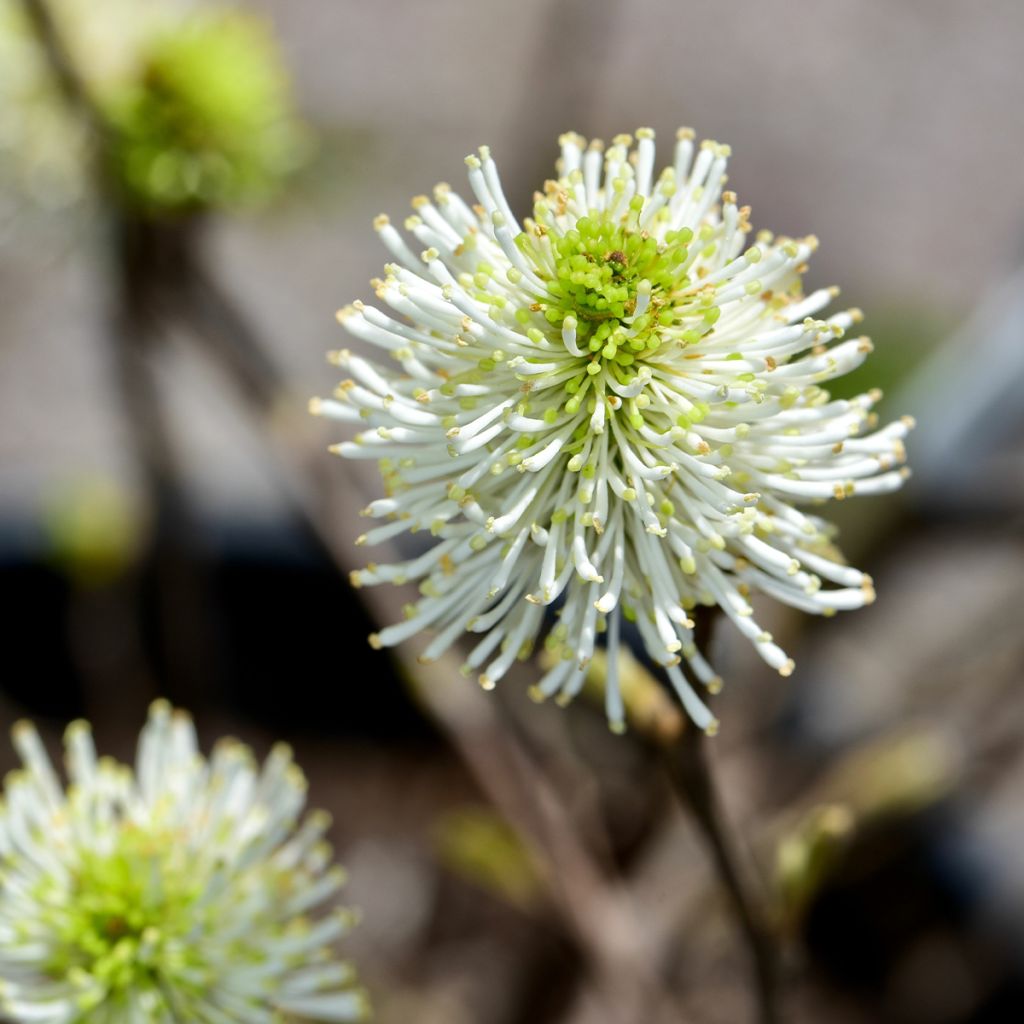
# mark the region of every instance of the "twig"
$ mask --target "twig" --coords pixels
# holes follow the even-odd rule
[[[705,736],[697,728],[689,727],[683,730],[678,740],[664,751],[669,775],[675,788],[683,798],[700,830],[713,860],[717,875],[727,892],[750,955],[755,974],[760,1020],[764,1024],[777,1024],[780,1019],[778,1005],[779,994],[777,957],[773,940],[739,870],[739,859],[730,838],[708,765]]]
[[[499,722],[493,699],[470,686],[453,671],[454,664],[437,663],[428,679],[420,669],[417,693],[446,732],[488,797],[530,849],[545,876],[548,893],[575,941],[585,953],[612,1020],[623,1024],[680,1021],[680,1014],[651,965],[658,962],[626,900],[623,889],[604,876],[590,852],[578,840],[569,811],[546,776],[505,723]]]
[[[753,966],[760,1024],[776,1024],[780,1021],[778,957],[775,942],[757,901],[749,889],[739,865],[740,861],[717,794],[708,760],[705,734],[687,721],[682,729],[661,733],[657,738],[663,752],[668,776],[675,790],[682,798],[700,830],[713,862],[716,873],[727,893]],[[712,613],[708,612],[698,619],[696,639],[700,647],[706,647],[713,627]]]
[[[43,0],[22,0],[24,8],[53,74],[57,85],[68,105],[87,121],[92,128],[100,134],[106,133],[106,127],[70,57],[47,5]]]
[[[45,0],[23,0],[25,10],[63,99],[91,133],[93,170],[110,239],[113,289],[109,319],[109,336],[115,379],[128,423],[128,432],[155,514],[154,565],[157,577],[164,658],[180,699],[189,700],[208,684],[212,659],[202,600],[205,593],[196,556],[197,529],[163,411],[150,360],[164,325],[157,303],[167,266],[166,231],[125,209],[108,176],[108,155],[115,133],[95,103],[87,85],[79,73]],[[132,699],[119,692],[114,706],[130,704]]]

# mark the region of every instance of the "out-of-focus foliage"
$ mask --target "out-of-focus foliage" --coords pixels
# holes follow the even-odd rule
[[[269,24],[257,16],[225,8],[202,10],[184,2],[139,3],[123,0],[52,0],[47,5],[69,58],[92,102],[112,127],[109,169],[128,200],[152,214],[266,201],[311,152],[310,137],[294,112],[289,79]],[[81,120],[64,102],[20,0],[0,0],[0,146],[0,160],[28,191],[48,206],[64,206],[86,194],[89,169],[88,134]]]
[[[484,808],[466,807],[450,813],[439,822],[436,832],[436,842],[440,860],[453,873],[494,894],[506,902],[525,910],[533,909],[539,896],[539,880],[533,861],[516,834],[501,818]]]
[[[829,391],[835,398],[850,398],[872,388],[880,388],[886,397],[894,395],[920,365],[936,340],[949,332],[951,325],[943,310],[914,308],[897,305],[870,309],[862,326],[875,345],[871,359],[848,374],[829,383]],[[906,410],[879,405],[879,416],[903,414]]]
[[[778,844],[775,869],[783,920],[789,927],[799,918],[842,852],[855,826],[855,821],[851,810],[843,804],[828,804],[812,808],[789,834],[785,835]]]
[[[961,752],[948,735],[925,730],[911,731],[883,737],[854,749],[839,763],[822,783],[822,792],[831,794],[854,809],[858,817],[874,817],[892,813],[914,813],[933,804],[951,793],[961,770]]]
[[[137,505],[125,491],[106,480],[90,479],[63,490],[50,501],[44,523],[46,529],[50,558],[81,586],[101,586],[116,578],[136,560],[141,543],[144,525]]]
[[[775,871],[783,921],[789,927],[793,927],[844,854],[855,834],[883,819],[910,817],[936,804],[953,792],[960,770],[959,753],[946,736],[926,731],[912,731],[885,737],[853,749],[840,760],[815,790],[822,801],[812,807],[781,837],[776,848]]]

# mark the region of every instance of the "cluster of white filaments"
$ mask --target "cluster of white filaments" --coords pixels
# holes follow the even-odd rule
[[[317,911],[344,884],[323,837],[329,819],[315,812],[299,824],[307,787],[286,746],[277,746],[260,770],[248,749],[231,740],[220,743],[209,762],[199,754],[191,719],[157,701],[140,737],[135,771],[97,754],[86,722],[72,723],[64,742],[70,787],[65,791],[34,728],[25,722],[15,726],[14,740],[25,767],[7,778],[0,818],[0,1015],[16,1024],[175,1024],[289,1024],[362,1020],[369,1008],[350,965],[333,957],[332,945],[349,930],[355,918],[350,910]]]
[[[623,617],[634,623],[650,658],[664,669],[693,720],[709,732],[717,726],[698,690],[716,692],[722,683],[694,644],[693,608],[717,604],[770,666],[787,676],[794,664],[753,617],[750,596],[757,591],[808,612],[829,615],[873,600],[871,579],[841,561],[827,523],[796,506],[891,491],[901,485],[908,419],[877,429],[877,392],[835,401],[821,385],[858,367],[872,347],[866,337],[844,338],[861,317],[856,309],[820,317],[837,290],[802,291],[801,276],[817,241],[761,234],[748,246],[749,214],[724,187],[728,147],[679,131],[674,163],[654,178],[654,132],[642,129],[605,147],[570,133],[562,138],[558,177],[536,195],[533,218],[518,223],[505,198],[488,149],[466,159],[477,205],[469,206],[445,184],[415,201],[405,229],[419,242],[411,246],[383,215],[374,225],[395,260],[374,287],[386,310],[357,302],[338,314],[348,332],[389,356],[381,363],[346,350],[331,354],[348,375],[331,400],[313,400],[314,412],[362,425],[361,433],[333,449],[345,457],[379,460],[389,496],[372,502],[366,514],[385,521],[360,539],[373,545],[408,531],[426,531],[436,539],[420,556],[398,564],[372,565],[352,575],[355,585],[418,582],[421,598],[407,608],[407,619],[370,637],[374,646],[392,646],[425,629],[434,633],[422,657],[434,659],[467,630],[479,637],[465,665],[488,689],[531,650],[553,605],[558,617],[545,640],[553,664],[532,692],[566,702],[580,691],[600,634],[609,648],[606,713],[616,731],[625,719],[616,672]]]

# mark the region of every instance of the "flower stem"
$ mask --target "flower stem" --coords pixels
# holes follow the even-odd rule
[[[742,875],[735,846],[730,836],[708,763],[705,735],[688,722],[686,727],[663,747],[668,775],[676,792],[681,796],[698,826],[711,856],[715,870],[728,895],[753,965],[761,1024],[778,1024],[780,1017],[778,1004],[779,990],[777,953],[763,915]]]

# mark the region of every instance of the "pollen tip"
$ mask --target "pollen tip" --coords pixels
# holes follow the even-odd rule
[[[84,719],[75,719],[69,723],[65,730],[65,738],[69,739],[79,735],[89,735],[91,731],[90,723]]]
[[[27,719],[20,719],[11,726],[11,735],[16,740],[19,738],[35,734],[36,730],[32,722]]]
[[[791,659],[787,659],[778,669],[779,674],[784,677],[789,677],[795,669],[795,662]]]

